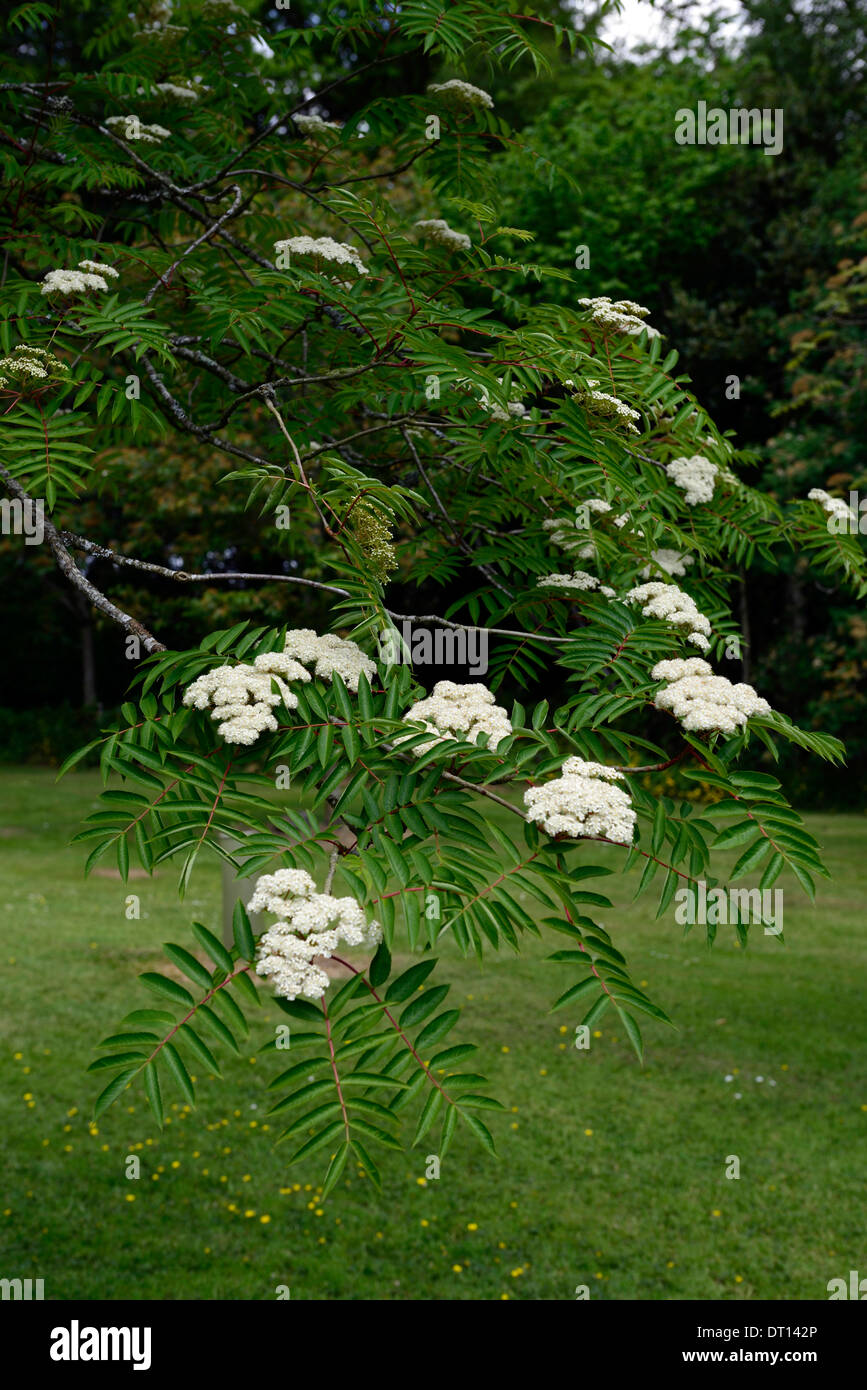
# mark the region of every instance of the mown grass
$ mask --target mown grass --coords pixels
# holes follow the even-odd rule
[[[578,1014],[547,1012],[572,975],[543,957],[566,943],[552,936],[520,955],[490,953],[483,970],[446,946],[440,972],[465,1014],[452,1039],[479,1042],[478,1065],[508,1109],[491,1123],[501,1158],[491,1161],[466,1134],[458,1135],[437,1179],[423,1183],[426,1143],[406,1157],[382,1153],[383,1193],[353,1170],[323,1206],[317,1201],[320,1163],[286,1171],[286,1148],[273,1149],[263,1085],[275,1065],[254,1055],[282,1017],[267,998],[243,1061],[227,1064],[223,1083],[199,1077],[199,1107],[192,1113],[176,1097],[162,1135],[154,1126],[140,1091],[128,1092],[91,1134],[89,1120],[97,1084],[84,1074],[96,1043],[131,1009],[154,1003],[134,977],[158,964],[162,940],[187,941],[193,917],[220,931],[219,868],[204,862],[182,906],[171,869],[127,885],[111,877],[82,878],[83,854],[68,843],[99,791],[95,774],[73,773],[57,786],[49,770],[4,770],[0,792],[0,916],[4,988],[2,1015],[3,1276],[43,1277],[47,1298],[270,1299],[283,1284],[295,1299],[570,1299],[582,1283],[599,1299],[824,1299],[827,1280],[864,1266],[863,1221],[867,1085],[864,1033],[865,820],[858,816],[809,816],[833,874],[815,909],[784,879],[786,946],[758,932],[745,952],[723,927],[712,950],[667,918],[654,922],[654,896],[630,905],[635,879],[604,881],[616,909],[600,914],[637,975],[678,1028],[648,1027],[646,1065],[641,1069],[616,1022],[606,1015],[588,1053],[571,1046]],[[130,891],[141,896],[141,920],[126,920],[123,901]],[[139,1180],[124,1176],[130,1153],[142,1160]],[[730,1155],[740,1159],[740,1179],[725,1178]]]

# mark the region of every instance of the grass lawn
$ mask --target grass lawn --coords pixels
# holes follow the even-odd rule
[[[807,817],[834,874],[815,908],[784,878],[786,946],[758,931],[744,952],[724,926],[710,951],[697,928],[686,938],[672,915],[654,922],[656,893],[631,906],[634,878],[599,881],[617,906],[599,915],[641,981],[677,1024],[677,1031],[648,1023],[643,1070],[609,1014],[587,1053],[570,1045],[580,1012],[547,1013],[551,1002],[576,976],[542,958],[569,943],[553,934],[516,959],[507,948],[479,966],[444,947],[440,974],[465,1014],[450,1040],[479,1042],[477,1064],[509,1111],[491,1119],[500,1157],[495,1163],[460,1129],[437,1180],[422,1184],[425,1154],[378,1154],[385,1183],[381,1195],[353,1169],[323,1207],[316,1199],[322,1157],[286,1171],[286,1148],[272,1149],[263,1084],[277,1065],[254,1055],[283,1017],[267,997],[246,1057],[226,1064],[224,1084],[200,1075],[197,1111],[176,1100],[161,1135],[136,1089],[89,1130],[97,1079],[83,1075],[95,1045],[131,1009],[156,1005],[135,974],[159,966],[162,940],[190,945],[188,922],[195,918],[220,931],[220,870],[215,861],[201,864],[185,904],[178,903],[173,867],[124,886],[116,876],[82,877],[83,847],[68,844],[99,791],[96,773],[73,773],[57,786],[52,771],[28,768],[0,772],[0,927],[2,931],[2,1276],[44,1278],[46,1298],[271,1299],[286,1284],[293,1299],[570,1299],[581,1283],[598,1299],[825,1299],[827,1280],[866,1266],[863,1177],[867,1164],[867,1051],[863,1045],[867,820],[857,815]],[[141,920],[126,920],[123,899],[132,891],[141,897]],[[138,1182],[124,1176],[130,1153],[142,1159]],[[740,1179],[725,1178],[730,1155],[740,1159]]]

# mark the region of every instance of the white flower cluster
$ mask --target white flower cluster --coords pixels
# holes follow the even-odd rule
[[[640,419],[640,413],[617,398],[605,392],[595,389],[599,384],[598,380],[587,378],[586,387],[574,387],[573,398],[595,413],[607,417],[612,417],[635,433],[639,432],[634,422]],[[575,384],[567,381],[567,385],[573,386]]]
[[[641,528],[633,525],[633,520],[631,514],[627,511],[618,515],[613,518],[613,525],[620,530],[628,526],[638,538],[644,538],[644,533]]]
[[[495,749],[500,741],[512,734],[512,727],[505,708],[495,704],[495,697],[484,684],[476,683],[461,685],[448,681],[442,681],[435,684],[432,694],[411,706],[403,716],[404,722],[422,724],[434,737],[431,741],[416,745],[411,751],[418,757],[440,743],[461,738],[469,742],[476,742],[481,734],[488,734],[488,749]],[[404,741],[398,737],[396,743]]]
[[[587,532],[586,528],[576,526],[575,522],[569,518],[546,519],[542,524],[542,528],[550,533],[550,539],[552,543],[568,553],[574,553],[577,559],[592,559],[596,552],[594,543],[587,539]],[[610,511],[607,503],[602,505]]]
[[[747,683],[732,684],[726,677],[715,676],[709,663],[699,658],[664,660],[651,669],[652,680],[668,682],[657,694],[654,702],[657,708],[670,711],[681,723],[684,729],[691,732],[720,732],[734,735],[752,715],[770,713],[771,706]]]
[[[471,247],[471,240],[467,235],[451,229],[444,219],[426,219],[415,222],[415,227],[421,230],[424,237],[450,250],[461,250],[468,251]]]
[[[324,134],[330,131],[342,131],[342,124],[337,122],[329,122],[314,114],[305,115],[297,114],[292,118],[295,125],[301,134],[305,136],[315,136]]]
[[[573,837],[601,837],[623,844],[632,844],[636,816],[627,792],[611,783],[622,779],[623,774],[617,770],[573,756],[564,761],[560,777],[525,792],[524,799],[528,820],[538,822],[552,837],[563,834]]]
[[[682,457],[674,460],[665,467],[665,471],[672,482],[685,493],[685,500],[690,506],[710,502],[713,498],[715,481],[718,470],[716,465],[701,454],[690,457]]]
[[[853,520],[854,515],[848,504],[841,499],[832,497],[825,490],[814,488],[808,492],[808,499],[817,501],[828,516],[849,523]]]
[[[351,266],[364,276],[369,273],[353,247],[344,243],[339,243],[328,237],[314,238],[307,236],[299,236],[276,242],[274,249],[279,254],[283,252],[300,256],[311,256],[318,260],[323,260],[346,266]]]
[[[202,86],[197,91],[192,85],[178,85],[169,81],[154,83],[154,90],[158,92],[163,96],[178,101],[194,102],[198,100],[199,91],[209,90]],[[146,97],[150,95],[144,88],[138,87],[136,95]]]
[[[663,548],[651,552],[651,558],[652,564],[647,566],[641,573],[641,579],[649,579],[654,570],[659,570],[671,576],[681,577],[686,574],[686,567],[694,564],[694,557],[683,554],[675,550]]]
[[[0,359],[0,374],[6,372],[23,384],[38,380],[47,380],[68,370],[67,365],[45,349],[18,344],[11,355]],[[8,384],[7,377],[0,375],[0,387],[4,387]]]
[[[349,690],[357,694],[360,675],[365,674],[370,681],[376,674],[376,665],[354,641],[331,634],[318,635],[313,629],[289,630],[286,636],[283,655],[307,666],[314,665],[314,674],[329,681],[335,672],[339,674]],[[311,679],[306,671],[302,671],[302,679]]]
[[[507,410],[505,411],[496,403],[490,405],[489,410],[492,419],[500,421],[508,421],[512,416],[520,417],[526,414],[525,408],[521,402],[513,401],[509,401]]]
[[[256,658],[254,666],[243,664],[217,667],[197,678],[184,693],[183,704],[201,710],[211,708],[213,720],[218,721],[218,732],[227,743],[253,745],[264,730],[277,731],[278,723],[271,710],[282,703],[288,710],[297,707],[297,699],[280,677],[310,680],[308,672],[296,663],[287,661],[281,654],[269,653]]]
[[[709,620],[698,609],[693,599],[676,585],[654,580],[629,590],[624,597],[624,602],[641,604],[642,616],[657,618],[686,631],[689,641],[704,651],[709,650],[709,638],[712,630]]]
[[[626,300],[613,302],[606,296],[591,298],[580,298],[578,303],[589,310],[592,320],[601,327],[633,336],[646,332],[649,337],[659,337],[659,332],[642,321],[650,311],[634,302]]]
[[[58,269],[47,272],[42,281],[41,294],[62,294],[69,295],[83,293],[89,290],[108,291],[107,277],[117,279],[119,273],[111,266],[86,259],[78,262],[79,270],[64,270]]]
[[[458,79],[453,79],[441,84],[430,84],[426,90],[430,93],[435,93],[453,101],[458,105],[468,108],[483,107],[492,109],[494,105],[493,98],[484,90]]]
[[[106,263],[97,262],[90,259],[84,259],[78,263],[79,268],[89,273],[103,276],[107,276],[112,279],[119,279],[119,272],[112,266]]]
[[[602,585],[598,579],[584,571],[577,570],[572,574],[553,574],[541,577],[538,581],[538,587],[557,587],[570,591],[588,591],[597,590],[604,596],[608,598],[616,598],[615,590],[606,585]]]
[[[491,401],[487,389],[482,387],[478,397],[479,403],[484,410],[488,411],[492,419],[507,421],[513,416],[521,417],[526,414],[525,408],[520,399],[520,387],[514,386],[511,392],[511,398],[508,402],[506,411],[498,404]],[[468,390],[475,392],[476,388],[472,382],[465,378],[459,378],[455,385],[464,387]],[[498,378],[498,385],[503,386],[503,378]]]
[[[197,678],[184,693],[183,704],[202,710],[211,708],[213,720],[219,720],[218,733],[229,743],[252,745],[264,729],[273,732],[279,727],[271,710],[281,703],[289,710],[297,707],[297,699],[285,682],[297,681],[308,682],[313,678],[306,666],[314,666],[315,674],[329,681],[336,671],[351,691],[357,693],[361,673],[371,678],[376,672],[375,663],[363,653],[356,643],[331,634],[319,635],[312,629],[300,629],[287,632],[283,652],[263,653],[256,657],[252,666],[245,664],[218,667]]]
[[[509,401],[507,411],[504,411],[498,404],[494,403],[489,405],[489,411],[491,418],[500,421],[507,421],[513,416],[521,417],[525,415],[526,411],[524,405],[518,401]]]
[[[279,920],[269,927],[259,939],[255,969],[259,977],[272,977],[276,994],[291,1000],[300,995],[313,999],[321,998],[330,984],[328,974],[316,963],[316,958],[330,958],[341,942],[350,947],[375,947],[382,939],[381,927],[376,920],[368,922],[360,905],[351,897],[339,898],[317,891],[313,878],[303,870],[284,869],[258,878],[249,906],[252,912],[265,911],[276,914]]]
[[[121,138],[130,141],[139,141],[150,144],[158,144],[170,137],[171,132],[163,127],[156,124],[145,124],[135,113],[124,116],[113,116],[106,119],[104,124],[109,127],[123,127],[122,132],[114,132],[120,134]]]

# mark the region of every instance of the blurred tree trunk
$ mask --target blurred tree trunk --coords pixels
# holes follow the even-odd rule
[[[750,655],[751,637],[750,616],[746,575],[742,572],[739,596],[739,618],[742,638],[741,651],[742,682],[750,683],[750,674],[751,670]]]
[[[77,606],[80,630],[81,674],[82,705],[86,708],[98,706],[98,699],[94,639],[94,628],[91,619],[91,610],[86,600],[81,595]]]

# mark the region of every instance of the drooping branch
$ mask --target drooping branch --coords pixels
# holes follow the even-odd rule
[[[135,618],[121,609],[96,588],[78,568],[60,533],[50,520],[43,518],[44,534],[60,570],[69,581],[94,607],[120,626],[129,634],[138,638],[148,655],[165,650],[167,648]],[[4,465],[0,464],[0,474],[9,493],[24,504],[35,506],[35,501],[8,471]]]

